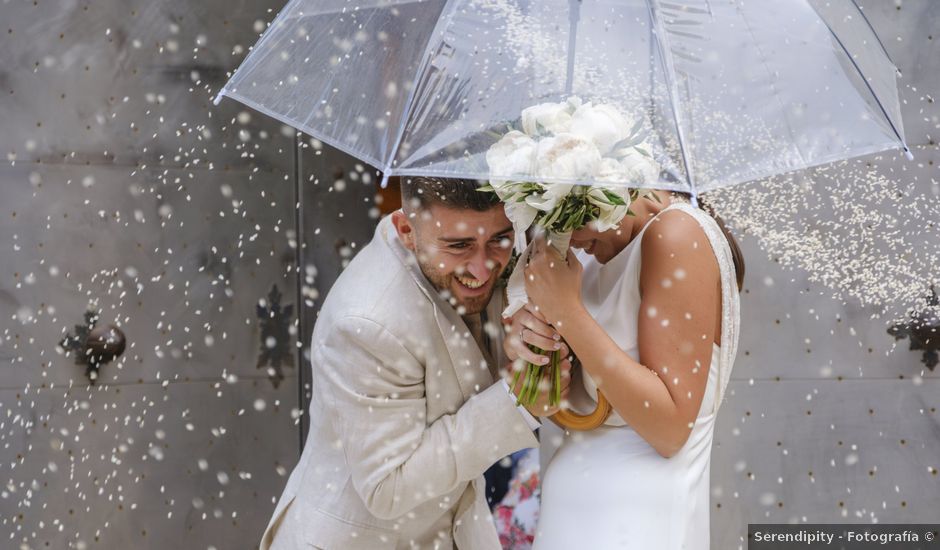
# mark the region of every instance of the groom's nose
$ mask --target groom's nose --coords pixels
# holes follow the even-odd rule
[[[484,250],[478,250],[470,260],[466,268],[470,275],[478,280],[485,281],[488,277],[491,270],[487,267],[488,259]]]

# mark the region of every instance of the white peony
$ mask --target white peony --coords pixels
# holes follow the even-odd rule
[[[506,181],[515,176],[525,177],[534,174],[535,162],[536,142],[530,137],[521,132],[514,130],[509,132],[487,150],[486,159],[490,172],[493,177],[490,182],[500,199],[504,200],[513,193],[517,184]]]
[[[609,104],[595,105],[587,103],[580,106],[571,117],[570,132],[592,141],[596,146],[602,155],[607,155],[616,144],[627,137],[634,124],[615,107]]]
[[[658,181],[660,171],[660,167],[656,161],[649,157],[640,153],[635,148],[631,148],[620,158],[620,163],[625,174],[626,178],[626,183],[651,184]],[[643,148],[649,150],[648,146]]]
[[[545,178],[555,178],[574,181],[584,181],[592,178],[601,161],[600,153],[591,141],[576,135],[563,133],[555,136],[541,139],[537,144],[536,153],[536,175]]]
[[[594,176],[595,181],[602,182],[611,182],[624,183],[627,179],[627,171],[621,162],[616,159],[608,157],[603,157]]]
[[[576,108],[575,104],[568,102],[560,103],[544,103],[524,109],[521,114],[522,129],[528,136],[535,136],[539,134],[539,125],[547,131],[553,134],[568,132],[571,125],[573,108]]]
[[[517,231],[517,249],[523,249],[526,229],[538,220],[546,228],[564,226],[569,220],[560,219],[565,200],[585,200],[596,208],[591,224],[599,230],[604,231],[617,227],[630,208],[630,187],[648,186],[658,180],[660,166],[655,161],[632,146],[624,146],[615,151],[614,146],[628,137],[633,127],[633,120],[613,105],[584,103],[575,95],[562,103],[544,103],[524,109],[521,120],[524,132],[511,130],[487,151],[486,158],[491,174],[490,184],[505,204],[506,212]],[[604,190],[623,199],[624,205],[611,204]],[[566,182],[533,184],[534,179],[545,179]],[[648,144],[642,143],[638,146],[650,150]],[[576,182],[590,186],[575,187]]]

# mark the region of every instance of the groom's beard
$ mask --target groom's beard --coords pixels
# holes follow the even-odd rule
[[[455,307],[462,306],[465,310],[462,315],[478,314],[483,311],[489,302],[496,287],[496,282],[503,269],[502,265],[495,266],[485,284],[475,292],[461,284],[455,273],[441,273],[431,262],[425,263],[419,262],[419,266],[422,272],[431,284],[440,292],[445,292],[456,300]],[[468,273],[464,276],[470,277]]]

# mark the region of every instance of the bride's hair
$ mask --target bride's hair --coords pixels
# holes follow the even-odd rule
[[[744,278],[745,274],[745,263],[743,254],[737,241],[723,220],[714,210],[710,205],[702,201],[699,201],[699,208],[705,212],[716,221],[727,241],[732,254],[732,258],[734,266],[737,285],[739,292],[743,289]],[[689,200],[690,194],[682,192],[673,192]]]

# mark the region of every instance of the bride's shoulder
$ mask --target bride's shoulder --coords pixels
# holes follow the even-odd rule
[[[649,245],[655,247],[657,243],[669,245],[691,244],[697,241],[707,240],[707,236],[698,219],[692,214],[680,208],[671,208],[657,215],[649,221],[649,226],[645,228],[642,240],[644,249]]]
[[[679,208],[674,208],[661,213],[651,220],[642,237],[642,252],[644,264],[654,263],[673,264],[680,260],[687,265],[686,271],[705,269],[717,266],[708,237],[699,220],[691,213]]]

